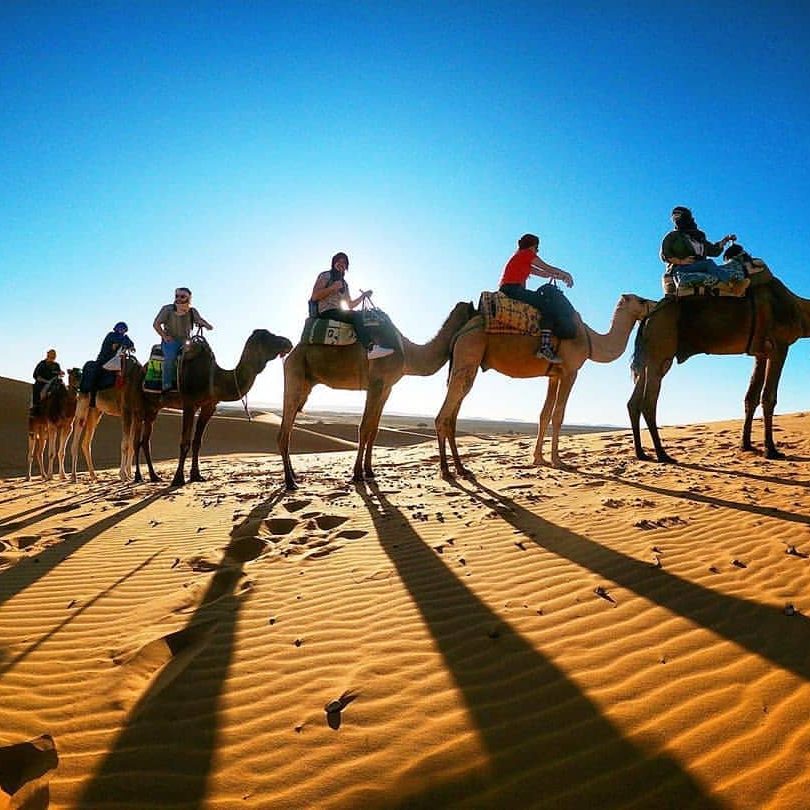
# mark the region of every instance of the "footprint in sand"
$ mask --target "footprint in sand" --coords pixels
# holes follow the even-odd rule
[[[312,502],[309,500],[294,500],[283,503],[283,505],[286,510],[291,513],[296,512],[309,505]]]
[[[30,786],[25,792],[25,798],[21,794],[9,807],[48,807],[48,787],[42,778],[57,767],[59,762],[56,748],[53,738],[46,733],[34,739],[6,746],[0,747],[0,787],[7,794],[12,797],[26,786]]]
[[[314,521],[318,528],[322,530],[331,530],[341,525],[347,521],[349,517],[332,515],[322,515],[316,517]]]
[[[367,531],[359,530],[344,530],[338,533],[335,537],[350,540],[354,540],[359,539],[367,535],[369,533]]]

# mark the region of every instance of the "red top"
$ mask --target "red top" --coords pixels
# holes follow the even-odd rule
[[[536,254],[530,247],[526,249],[519,250],[510,258],[505,267],[500,281],[499,286],[506,284],[519,284],[524,286],[530,274],[532,263],[534,261]]]

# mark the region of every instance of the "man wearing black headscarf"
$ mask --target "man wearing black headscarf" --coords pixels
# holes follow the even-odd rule
[[[680,272],[697,273],[705,273],[721,281],[733,281],[710,257],[720,256],[726,244],[736,241],[736,234],[728,234],[717,242],[710,242],[703,231],[699,229],[693,217],[691,210],[683,206],[676,206],[672,211],[671,217],[675,228],[665,236],[661,245],[660,256],[666,265],[663,281],[665,292],[675,292],[670,288]]]
[[[667,265],[667,272],[671,273],[675,266],[689,265],[690,271],[697,272],[703,271],[712,272],[717,265],[707,257],[721,256],[725,245],[736,240],[736,234],[725,235],[719,242],[710,242],[703,231],[698,228],[690,209],[677,205],[673,210],[671,216],[675,229],[666,235],[661,246],[661,258]]]

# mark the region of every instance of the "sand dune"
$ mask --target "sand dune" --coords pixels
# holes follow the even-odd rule
[[[810,787],[810,535],[810,415],[778,416],[776,437],[789,458],[777,463],[737,450],[738,421],[663,430],[677,467],[637,462],[628,431],[566,436],[560,444],[570,470],[532,469],[530,437],[465,437],[461,442],[476,481],[440,481],[434,442],[384,447],[377,452],[377,481],[357,488],[348,482],[353,452],[308,453],[295,459],[305,481],[295,494],[282,492],[279,458],[266,454],[210,456],[205,463],[208,481],[173,490],[161,485],[121,486],[108,470],[97,487],[3,479],[0,531],[0,787],[13,803],[49,793],[53,806],[86,808],[595,807],[805,808]],[[304,429],[327,439],[331,428],[308,423]],[[344,448],[348,434],[335,430],[334,446]]]

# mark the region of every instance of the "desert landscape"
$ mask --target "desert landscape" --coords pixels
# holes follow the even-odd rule
[[[810,787],[810,624],[810,474],[810,415],[778,415],[775,435],[787,459],[773,462],[738,449],[741,421],[664,427],[663,436],[678,465],[637,462],[629,429],[568,430],[560,442],[565,469],[530,467],[534,439],[527,424],[467,423],[459,444],[475,479],[441,481],[432,424],[412,417],[386,421],[375,452],[376,481],[350,483],[357,416],[303,414],[292,437],[301,489],[287,493],[275,448],[278,414],[266,413],[250,423],[236,411],[214,418],[205,441],[201,483],[169,488],[179,427],[177,415],[161,414],[153,443],[163,484],[122,484],[117,480],[119,422],[105,416],[93,447],[101,482],[24,481],[26,385],[3,378],[0,569],[0,807],[120,808],[573,807],[800,808]]]

